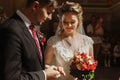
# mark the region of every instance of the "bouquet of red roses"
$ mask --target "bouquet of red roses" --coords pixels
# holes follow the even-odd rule
[[[70,70],[70,74],[75,77],[76,77],[81,80],[92,80],[94,77],[94,72],[96,68],[98,62],[94,60],[94,58],[93,57],[89,55],[84,53],[78,53],[80,52],[76,53],[72,59],[71,60]]]

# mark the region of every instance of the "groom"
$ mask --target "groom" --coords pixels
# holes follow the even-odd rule
[[[64,74],[64,71],[63,71],[58,68],[54,66],[50,66],[46,68],[45,67],[44,60],[44,56],[42,47],[38,37],[37,36],[33,34],[33,32],[30,27],[32,25],[30,24],[38,26],[39,25],[46,21],[47,19],[51,19],[52,13],[54,12],[56,4],[56,1],[54,0],[27,0],[25,7],[21,10],[17,10],[15,14],[13,16],[0,26],[0,80],[41,80],[52,79],[57,78],[61,76],[61,74]],[[34,26],[33,27],[34,29]]]

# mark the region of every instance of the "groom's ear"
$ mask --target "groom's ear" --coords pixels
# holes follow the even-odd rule
[[[40,3],[38,1],[34,1],[31,5],[32,9],[34,10],[38,8],[40,8]]]

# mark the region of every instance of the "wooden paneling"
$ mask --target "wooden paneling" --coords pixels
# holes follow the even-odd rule
[[[23,6],[24,6],[26,0],[0,0],[0,6],[3,7],[8,17],[12,15],[15,11]]]
[[[0,0],[0,6],[4,8],[4,10],[9,17],[13,12],[13,0]]]
[[[120,2],[119,0],[113,0],[115,5],[107,6],[109,1],[111,0],[67,0],[68,1],[72,1],[80,3],[82,5],[84,12],[84,16],[83,14],[84,18],[84,21],[89,20],[90,16],[93,14],[99,15],[105,17],[105,20],[107,16],[105,15],[108,15],[113,16],[112,20],[115,21],[120,19],[120,15],[119,12],[120,14],[120,9],[119,5],[120,3],[115,4],[116,2]],[[16,10],[22,8],[20,7],[24,6],[26,0],[0,0],[0,6],[2,6],[5,10],[6,13],[8,17],[12,15]],[[65,0],[58,0],[59,5],[60,4],[65,1],[67,1]],[[96,4],[100,6],[98,8],[96,5]]]

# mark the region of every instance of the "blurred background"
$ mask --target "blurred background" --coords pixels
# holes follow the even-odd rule
[[[84,20],[84,29],[88,23],[89,23],[91,15],[93,15],[93,14],[98,16],[102,16],[104,19],[104,25],[107,27],[104,27],[112,33],[112,37],[115,36],[113,37],[117,38],[119,37],[116,37],[120,35],[120,21],[119,23],[120,19],[120,0],[67,0],[69,1],[77,2],[81,4],[83,8],[84,14],[83,12]],[[25,1],[27,0],[0,0],[0,8],[3,8],[4,10],[4,11],[9,18],[16,10],[21,8],[21,7],[25,5]],[[63,3],[61,2],[65,2],[66,0],[58,0],[59,5]]]

